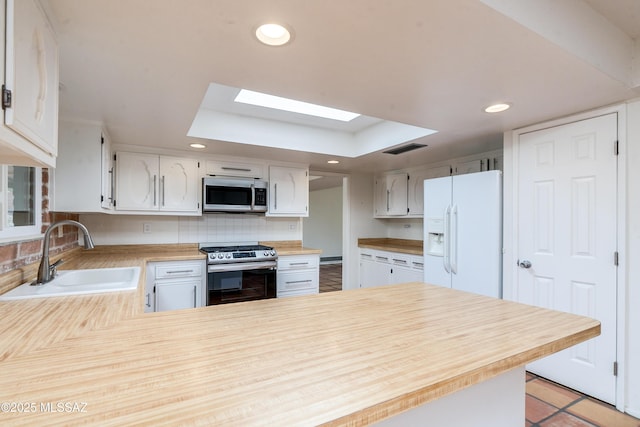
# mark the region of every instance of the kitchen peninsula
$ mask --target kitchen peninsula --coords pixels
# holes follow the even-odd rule
[[[47,344],[5,351],[0,359],[0,402],[33,403],[34,412],[0,412],[0,424],[33,425],[127,425],[131,424],[270,425],[367,425],[453,398],[460,409],[468,403],[464,393],[488,384],[480,396],[508,398],[520,389],[520,403],[509,410],[524,423],[524,364],[599,335],[600,325],[596,320],[418,283],[400,285],[146,314],[125,304],[126,313],[117,313],[119,305],[108,299],[140,299],[135,291],[111,296],[80,296],[0,303],[4,326],[28,325],[30,343],[41,337]],[[106,309],[113,312],[108,322],[68,322],[77,329],[56,341],[48,338],[52,330],[65,330],[65,323],[60,321],[52,328],[52,313],[76,306],[100,319]],[[46,411],[60,402],[69,403],[68,410]],[[488,407],[484,412],[498,412],[502,409]],[[77,313],[67,310],[70,319]],[[500,388],[504,378],[508,388]]]

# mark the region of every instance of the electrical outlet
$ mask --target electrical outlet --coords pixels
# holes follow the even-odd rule
[[[295,223],[290,223],[289,226],[289,230],[296,230],[296,228],[297,228]]]
[[[143,223],[143,233],[151,233],[151,224],[149,223]]]
[[[57,236],[58,238],[62,238],[64,234],[63,228],[65,227],[62,225],[61,224],[58,228],[57,232]]]
[[[411,228],[411,224],[404,224],[404,228],[406,229]]]

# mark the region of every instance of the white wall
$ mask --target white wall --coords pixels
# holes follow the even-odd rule
[[[131,244],[186,243],[215,243],[284,240],[302,240],[302,222],[300,218],[275,218],[258,215],[236,214],[206,214],[200,217],[155,216],[135,215],[81,214],[79,219],[89,230],[96,245]],[[143,233],[143,224],[149,224],[150,233]]]
[[[303,243],[305,247],[322,249],[321,257],[342,257],[342,238],[343,232],[342,228],[343,204],[343,188],[340,186],[332,188],[313,191],[309,193],[309,217],[303,219]]]
[[[404,219],[380,219],[387,226],[387,232],[383,237],[402,239],[419,240],[423,240],[423,218],[406,218]]]
[[[636,417],[640,417],[640,261],[640,208],[640,170],[637,166],[640,162],[640,101],[628,103],[627,110],[627,209],[627,251],[624,263],[627,267],[626,272],[626,280],[627,286],[626,293],[627,333],[626,340],[627,344],[626,361],[626,411]]]

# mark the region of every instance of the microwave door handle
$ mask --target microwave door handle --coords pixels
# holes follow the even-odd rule
[[[250,205],[251,210],[254,210],[255,208],[255,185],[253,184],[251,184],[251,207]]]

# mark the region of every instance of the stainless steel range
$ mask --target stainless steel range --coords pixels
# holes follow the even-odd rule
[[[276,298],[276,279],[277,251],[272,247],[255,244],[230,245],[218,244],[201,244],[200,250],[207,254],[207,305],[211,305],[271,298]]]

